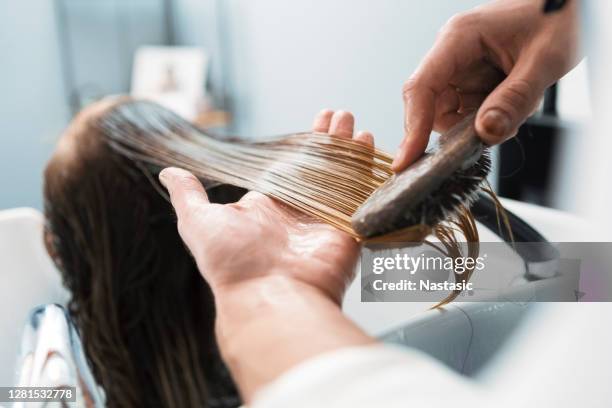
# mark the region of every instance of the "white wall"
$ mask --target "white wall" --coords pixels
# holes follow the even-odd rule
[[[356,113],[358,129],[372,129],[380,147],[393,153],[402,135],[402,110],[401,87],[433,42],[438,30],[451,15],[478,5],[483,0],[443,0],[427,2],[416,0],[320,0],[298,1],[264,0],[174,0],[174,20],[177,44],[205,46],[211,54],[210,88],[217,102],[231,108],[235,115],[235,124],[231,131],[246,136],[261,137],[308,129],[315,113],[322,108],[347,109]],[[0,129],[2,136],[0,147],[0,209],[21,206],[41,207],[41,172],[58,136],[70,117],[62,76],[57,28],[52,1],[42,0],[0,1],[0,90]],[[159,43],[164,41],[162,1],[158,0],[110,0],[95,2],[65,0],[75,62],[75,87],[88,96],[127,91],[131,61],[129,54],[139,42]],[[575,210],[578,206],[575,189],[567,187],[576,184],[574,166],[567,166],[577,158],[573,144],[565,147],[555,190],[559,208]],[[568,100],[573,107],[586,106],[573,89],[568,88],[570,95],[565,99],[562,85],[561,105]]]
[[[68,46],[72,54],[73,82],[72,91],[79,91],[82,103],[109,93],[128,92],[132,54],[137,45],[144,43],[160,44],[165,40],[162,0],[114,0],[94,1],[72,0],[0,0],[0,209],[22,206],[42,208],[42,172],[59,136],[71,117],[61,59],[59,30],[56,9],[59,4],[64,4],[66,21],[63,27],[69,37]]]
[[[246,136],[261,137],[308,129],[315,113],[321,108],[346,109],[356,113],[358,128],[372,130],[380,147],[394,153],[402,135],[402,111],[401,86],[431,46],[439,29],[450,16],[485,2],[481,0],[452,0],[427,2],[415,0],[334,0],[288,1],[270,0],[222,0],[203,2],[196,0],[177,0],[176,26],[179,31],[178,42],[205,46],[212,52],[214,61],[224,60],[214,68],[213,82],[224,82],[230,94],[235,117],[234,132]],[[575,167],[581,162],[576,153],[576,146],[589,150],[590,144],[572,135],[565,138],[556,172],[558,177],[553,186],[556,207],[575,212],[578,206],[575,186],[577,181]],[[559,98],[559,111],[563,118],[573,123],[588,120],[590,113],[586,71],[583,63],[580,68],[561,82]],[[223,45],[229,47],[227,54],[219,54]],[[214,19],[222,15],[221,23]]]
[[[582,2],[583,27],[585,27],[584,46],[589,55],[590,63],[589,67],[592,80],[593,119],[581,134],[576,134],[576,138],[584,140],[576,150],[575,154],[577,165],[573,167],[575,184],[574,188],[576,209],[579,213],[598,225],[608,233],[608,239],[612,241],[612,185],[610,178],[612,171],[612,162],[610,158],[612,150],[612,137],[610,130],[610,115],[612,111],[612,82],[609,75],[612,62],[612,52],[610,48],[610,40],[612,40],[612,27],[609,22],[612,15],[612,2]]]
[[[323,108],[352,110],[357,116],[357,127],[373,130],[380,146],[394,151],[403,133],[401,87],[433,42],[438,29],[453,14],[470,8],[482,2],[477,0],[430,1],[410,0],[320,0],[298,1],[262,0],[223,0],[214,2],[208,7],[194,0],[179,0],[178,26],[192,27],[199,16],[200,27],[181,33],[180,42],[209,45],[204,37],[216,22],[206,18],[215,14],[210,7],[221,7],[219,13],[225,16],[225,26],[220,29],[226,33],[219,41],[229,45],[231,50],[225,58],[230,65],[226,77],[236,115],[235,131],[246,136],[266,136],[308,129],[314,114]]]
[[[433,41],[438,29],[452,14],[476,5],[478,0],[424,2],[415,0],[322,0],[300,1],[262,0],[176,0],[174,8],[177,44],[205,45],[212,53],[211,88],[218,101],[228,100],[236,115],[235,131],[246,136],[266,136],[307,129],[315,112],[326,107],[352,110],[358,118],[358,127],[373,130],[381,147],[394,151],[402,135],[401,86]],[[42,207],[41,191],[42,171],[58,136],[71,117],[63,80],[54,2],[46,0],[0,1],[0,90],[0,129],[2,136],[0,147],[0,209],[21,206]],[[124,51],[140,40],[154,43],[162,41],[160,3],[141,0],[90,2],[65,0],[75,62],[75,85],[86,97],[105,93],[126,91],[130,60]],[[105,57],[106,63],[99,57],[116,53],[117,59]]]
[[[219,102],[226,96],[236,115],[233,131],[246,136],[264,136],[307,129],[314,113],[324,107],[353,110],[358,118],[358,127],[373,130],[381,147],[393,152],[401,136],[402,120],[401,84],[416,66],[433,41],[439,27],[453,14],[479,4],[478,0],[423,2],[418,1],[384,0],[374,3],[367,0],[288,2],[273,0],[176,0],[174,8],[177,44],[204,45],[212,54],[211,87]],[[0,208],[27,205],[40,208],[40,173],[57,136],[69,118],[62,81],[56,23],[52,3],[38,0],[2,3],[2,54],[6,57],[0,68],[2,87],[0,123],[5,136],[0,154],[0,183],[3,193],[0,197]],[[123,3],[118,0],[87,4],[78,0],[66,0],[75,64],[75,87],[93,95],[126,91],[129,78],[130,56],[125,54],[140,41],[158,43],[163,41],[161,1],[130,0]],[[564,150],[572,160],[562,158],[556,195],[559,208],[576,210],[576,191],[568,187],[575,179],[567,164],[575,159],[574,148],[568,145]],[[569,99],[561,95],[562,113],[565,100],[575,107],[585,106],[582,98],[576,98],[576,89],[570,89]],[[579,90],[585,90],[582,76]]]
[[[1,0],[0,5],[0,145],[0,209],[18,206],[28,206],[41,207],[41,173],[48,156],[52,150],[55,139],[69,119],[69,114],[63,87],[57,37],[53,9],[53,1],[45,0],[25,0],[15,1]]]

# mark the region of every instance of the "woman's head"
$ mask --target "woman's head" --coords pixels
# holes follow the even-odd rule
[[[86,352],[98,381],[105,390],[109,406],[160,405],[169,406],[236,405],[237,394],[220,358],[214,339],[214,305],[211,293],[179,237],[172,208],[160,192],[155,171],[119,154],[108,145],[114,129],[126,129],[120,107],[141,102],[115,100],[101,102],[86,109],[75,118],[61,139],[45,171],[45,242],[62,275],[65,284],[72,294],[70,310],[80,330]],[[244,190],[228,186],[219,186],[210,191],[211,199],[221,202],[235,201]],[[133,127],[129,131],[146,133],[149,129]]]

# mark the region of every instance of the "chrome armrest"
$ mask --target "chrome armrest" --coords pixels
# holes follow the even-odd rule
[[[87,362],[79,335],[66,310],[59,305],[51,304],[37,307],[31,312],[22,336],[21,350],[17,366],[17,378],[16,385],[20,387],[76,387],[76,407],[105,407],[105,399],[103,389],[99,387]]]

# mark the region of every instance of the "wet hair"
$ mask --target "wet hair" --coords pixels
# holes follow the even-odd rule
[[[177,233],[176,220],[170,205],[158,192],[159,186],[130,159],[122,156],[108,146],[101,123],[121,121],[114,104],[107,103],[86,109],[73,121],[46,169],[44,190],[46,223],[45,242],[61,273],[65,285],[71,293],[69,310],[78,328],[95,377],[105,392],[108,406],[155,406],[178,407],[194,406],[231,407],[240,405],[238,393],[222,360],[214,336],[215,309],[212,294]],[[209,190],[210,201],[224,203],[238,200],[246,190],[231,186],[219,185]]]
[[[263,141],[221,140],[212,136],[157,105],[141,101],[121,104],[115,108],[112,121],[103,120],[101,124],[110,146],[120,154],[140,164],[143,169],[152,169],[151,178],[155,177],[155,169],[171,166],[181,167],[190,171],[201,179],[238,186],[266,194],[323,222],[330,224],[360,241],[370,243],[424,242],[452,259],[464,256],[477,258],[479,250],[479,237],[474,218],[468,208],[460,204],[455,211],[446,211],[443,221],[433,225],[422,222],[380,236],[362,237],[352,228],[351,217],[370,195],[393,175],[391,168],[392,156],[385,152],[352,140],[326,134],[307,132],[291,134]],[[456,282],[467,283],[473,272],[455,270],[454,277]],[[441,306],[455,299],[462,292],[456,289],[435,306]],[[425,239],[432,234],[441,241],[436,244]],[[464,239],[467,245],[459,244]]]
[[[236,406],[240,403],[236,389],[222,360],[214,336],[214,303],[212,294],[178,235],[174,213],[156,177],[165,166],[182,167],[191,171],[203,181],[211,201],[222,203],[236,201],[248,190],[257,190],[334,226],[360,240],[350,225],[351,215],[368,196],[392,175],[390,155],[353,141],[317,133],[299,133],[263,142],[224,140],[202,131],[165,109],[153,103],[125,99],[118,101],[98,103],[82,112],[70,125],[46,169],[44,190],[46,219],[45,242],[72,296],[68,307],[80,331],[85,349],[97,380],[105,391],[109,406]],[[377,241],[423,241],[428,234],[435,234],[442,242],[438,249],[453,257],[461,256],[455,232],[459,231],[469,243],[467,255],[476,258],[478,235],[473,217],[464,207],[452,219],[435,226],[417,225],[383,237]],[[456,280],[467,282],[472,272],[454,275]],[[454,299],[460,292],[454,292],[442,304]]]

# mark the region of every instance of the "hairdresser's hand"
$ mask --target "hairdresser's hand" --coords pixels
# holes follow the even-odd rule
[[[247,404],[258,390],[291,368],[312,357],[340,348],[369,344],[374,341],[342,314],[339,306],[346,287],[353,277],[359,246],[350,236],[326,224],[321,223],[257,192],[250,192],[237,203],[228,205],[210,204],[202,185],[192,174],[180,169],[165,169],[159,177],[167,188],[178,217],[179,233],[196,259],[198,267],[213,291],[216,305],[216,337],[223,356]],[[353,118],[351,113],[324,111],[315,118],[314,130],[348,138],[353,137]],[[363,131],[354,137],[364,143],[373,143],[371,134]]]
[[[405,135],[393,165],[395,171],[402,170],[421,155],[426,147],[432,129],[442,133],[467,114],[477,109],[476,128],[482,140],[491,145],[502,142],[516,133],[519,127],[536,108],[545,89],[569,71],[577,62],[576,52],[578,39],[576,0],[570,1],[562,10],[546,15],[542,13],[543,0],[500,0],[476,8],[469,12],[455,16],[443,27],[434,45],[410,79],[405,83],[403,91],[405,106]]]
[[[270,276],[292,280],[309,286],[325,294],[338,304],[348,284],[352,280],[359,246],[349,235],[291,209],[277,201],[257,192],[250,192],[237,203],[228,205],[210,204],[205,191],[200,182],[191,174],[181,169],[166,169],[160,174],[160,178],[169,191],[172,203],[177,213],[179,232],[194,256],[203,275],[214,291]],[[349,138],[353,137],[354,116],[347,112],[322,111],[315,120],[314,130]],[[372,134],[360,131],[354,138],[372,145]]]

